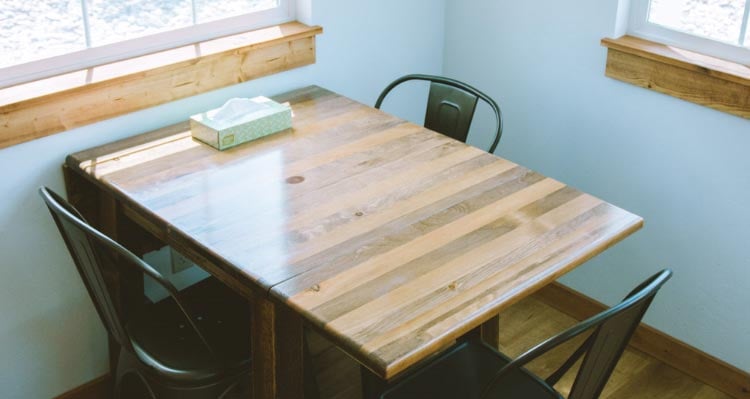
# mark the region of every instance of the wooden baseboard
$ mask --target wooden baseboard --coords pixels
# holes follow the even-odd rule
[[[635,333],[630,343],[631,347],[641,351],[737,399],[750,399],[750,374],[645,324],[641,324]],[[608,308],[607,306],[559,283],[553,283],[543,288],[536,294],[537,298],[550,306],[579,320],[583,320]]]
[[[111,379],[109,374],[106,374],[61,395],[56,397],[55,399],[107,399],[111,397]]]

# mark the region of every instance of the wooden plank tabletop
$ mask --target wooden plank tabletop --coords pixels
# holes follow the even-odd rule
[[[294,129],[222,152],[192,140],[186,123],[69,156],[68,166],[82,170],[136,210],[143,219],[171,241],[193,245],[241,283],[268,291],[278,300],[289,305],[360,362],[384,378],[391,378],[490,318],[499,311],[570,270],[642,227],[642,218],[523,167],[320,88],[308,87],[276,97],[277,101],[291,103]]]

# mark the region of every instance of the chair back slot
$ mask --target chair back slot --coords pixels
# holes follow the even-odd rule
[[[478,97],[470,93],[439,83],[431,83],[424,125],[429,129],[433,130],[460,141],[466,142],[469,131],[478,101]]]

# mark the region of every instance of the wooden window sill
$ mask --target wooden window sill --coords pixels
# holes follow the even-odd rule
[[[315,63],[315,36],[323,32],[321,27],[304,25],[297,21],[189,45],[115,63],[98,66],[36,81],[0,89],[0,149],[95,122],[279,72]]]
[[[601,44],[608,48],[606,76],[732,114],[745,118],[750,120],[750,66],[723,60],[630,36],[624,36],[617,39],[603,38]]]

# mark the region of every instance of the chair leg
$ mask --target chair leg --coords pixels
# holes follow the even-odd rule
[[[121,348],[117,356],[117,361],[113,362],[110,360],[113,364],[114,369],[114,380],[113,387],[114,393],[113,397],[116,399],[121,399],[122,393],[121,394],[122,388],[123,378],[125,377],[127,369],[127,365],[124,364],[124,360],[123,358],[125,355]]]
[[[116,399],[122,399],[122,379],[125,375],[117,375],[114,382],[113,387],[114,393],[113,397]]]
[[[114,390],[114,399],[129,399],[133,394],[132,390],[135,389],[132,385],[132,380],[130,385],[126,384],[128,378],[135,378],[141,387],[141,392],[136,395],[142,398],[144,394],[149,396],[143,399],[156,399],[153,389],[145,378],[141,375],[137,369],[136,362],[129,353],[121,350],[118,357],[117,366],[115,373]],[[126,394],[123,394],[124,390],[129,388]]]
[[[306,333],[303,339],[304,349],[303,347],[304,365],[304,389],[305,399],[320,399],[320,393],[316,377],[316,373],[314,372],[312,355],[309,349]]]

